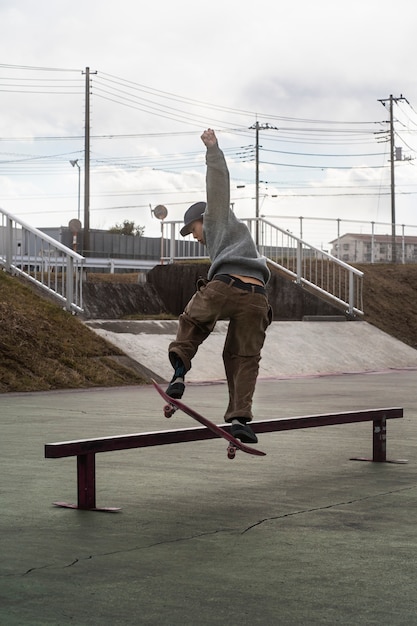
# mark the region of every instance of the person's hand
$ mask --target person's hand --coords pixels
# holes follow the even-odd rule
[[[211,147],[217,144],[217,139],[215,133],[212,129],[207,129],[202,133],[201,138],[203,142],[207,148]]]

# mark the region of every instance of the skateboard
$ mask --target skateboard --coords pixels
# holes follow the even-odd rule
[[[237,439],[222,427],[216,425],[206,418],[198,413],[193,409],[189,407],[179,400],[172,398],[161,388],[159,384],[152,380],[152,382],[156,390],[167,403],[164,407],[164,415],[168,418],[172,416],[177,409],[182,411],[195,420],[206,427],[216,435],[223,438],[228,442],[227,455],[229,459],[235,459],[236,451],[240,450],[246,453],[259,456],[266,456],[265,452],[247,445]]]

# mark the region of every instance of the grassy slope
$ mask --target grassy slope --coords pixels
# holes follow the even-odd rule
[[[417,265],[357,265],[358,269],[364,272],[364,302],[365,320],[387,333],[416,349],[417,349]]]
[[[17,280],[0,271],[0,392],[15,391],[32,391],[132,384],[143,382],[135,372],[117,363],[116,357],[122,353],[84,326],[81,321],[55,304],[49,302],[38,295],[31,289]]]

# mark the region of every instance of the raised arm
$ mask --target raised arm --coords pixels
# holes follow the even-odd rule
[[[205,215],[205,223],[207,227],[209,220],[213,220],[220,226],[221,222],[224,225],[228,218],[230,209],[230,190],[229,173],[223,152],[219,148],[217,139],[214,130],[208,129],[202,133],[201,138],[207,149],[206,156],[207,169],[206,174],[206,182],[207,204]]]

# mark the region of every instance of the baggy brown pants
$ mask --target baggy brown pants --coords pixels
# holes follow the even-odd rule
[[[230,421],[234,418],[242,417],[250,421],[252,417],[252,401],[259,369],[260,354],[264,343],[266,330],[271,322],[272,314],[266,295],[241,289],[232,284],[228,285],[214,278],[196,292],[187,305],[184,312],[179,318],[179,324],[176,339],[169,346],[170,360],[175,355],[180,357],[187,371],[191,368],[191,362],[201,344],[213,330],[217,321],[229,319],[229,325],[222,355],[229,389],[229,403],[225,416],[225,421]]]

